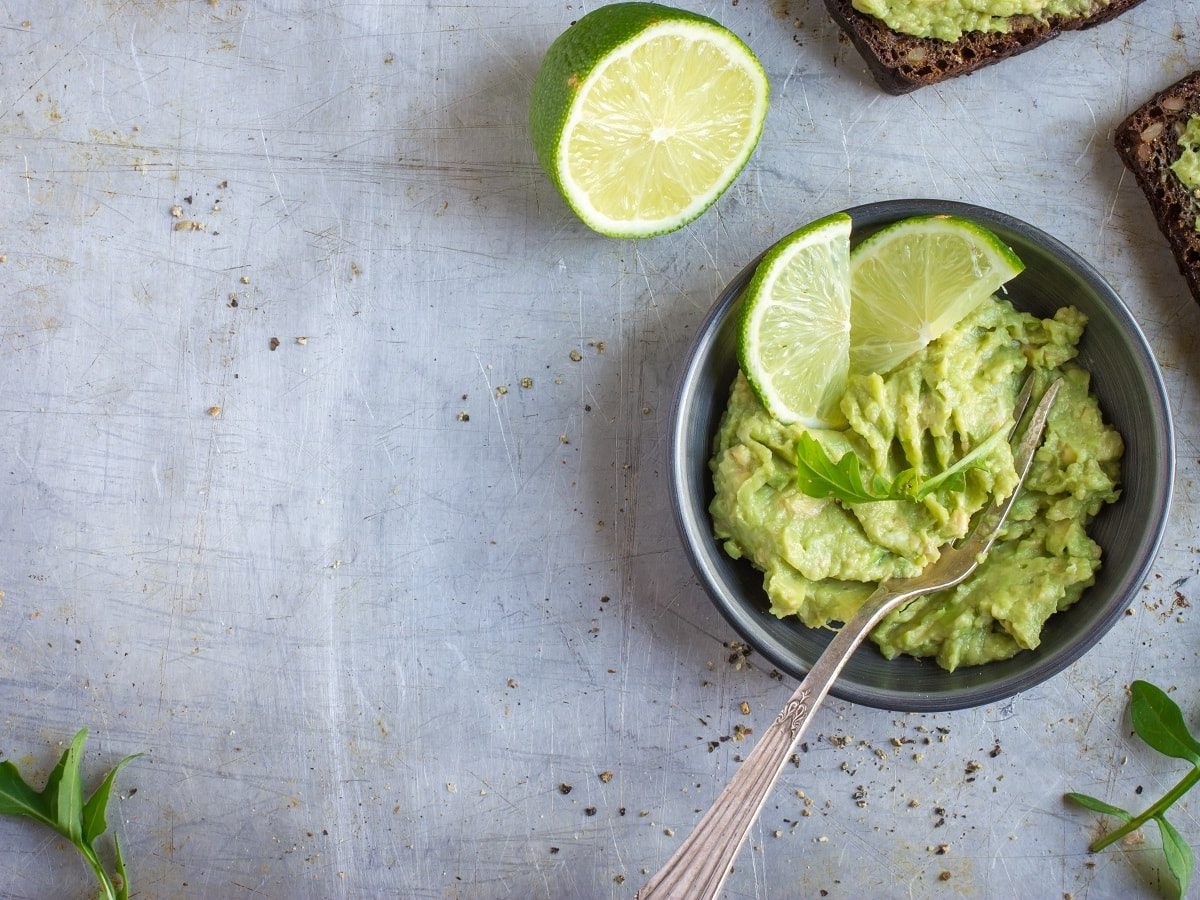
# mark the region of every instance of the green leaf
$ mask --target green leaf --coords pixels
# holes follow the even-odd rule
[[[1131,718],[1135,731],[1145,743],[1167,756],[1186,760],[1200,766],[1200,744],[1190,733],[1185,723],[1179,706],[1161,689],[1147,682],[1139,680],[1131,684]]]
[[[82,822],[83,826],[83,840],[90,845],[107,830],[106,813],[115,776],[129,763],[143,754],[132,754],[119,761],[107,775],[101,784],[93,793],[83,808]]]
[[[1169,868],[1179,887],[1178,897],[1182,900],[1187,891],[1194,866],[1193,852],[1191,848],[1178,832],[1167,820],[1164,815],[1156,816],[1163,842],[1163,849]]]
[[[919,473],[914,467],[903,470],[896,475],[892,482],[890,492],[910,499],[914,498],[923,481]]]
[[[963,492],[966,488],[966,473],[968,469],[982,466],[983,461],[1006,436],[1008,428],[1004,427],[992,433],[956,462],[942,472],[927,479],[921,484],[915,494],[914,499],[920,500],[939,489],[949,492]]]
[[[115,868],[121,884],[117,890],[117,900],[128,900],[128,879],[119,840],[114,832],[113,838],[115,853]]]
[[[47,809],[55,818],[54,828],[78,846],[82,840],[82,811],[83,807],[81,769],[83,749],[88,733],[85,727],[78,732],[50,775],[42,794]]]
[[[128,899],[127,877],[117,837],[114,833],[117,871],[122,881],[121,891],[116,890],[95,850],[94,841],[107,830],[105,812],[116,776],[136,755],[121,760],[108,774],[88,801],[84,804],[81,766],[88,729],[80,729],[48,777],[44,788],[39,794],[25,781],[11,761],[0,762],[0,814],[28,817],[54,830],[70,840],[95,874],[106,900]]]
[[[1000,429],[991,435],[947,469],[927,479],[923,479],[915,467],[900,471],[891,481],[879,473],[872,474],[869,480],[863,477],[861,461],[855,453],[847,452],[835,463],[817,440],[807,433],[801,435],[796,446],[796,481],[800,491],[817,498],[831,497],[848,504],[903,500],[920,501],[936,491],[959,492],[966,490],[966,470],[983,465],[983,460],[1005,436],[1006,429]]]
[[[1125,810],[1107,803],[1091,796],[1080,793],[1071,792],[1064,795],[1065,799],[1072,801],[1078,805],[1093,811],[1117,817],[1126,822],[1132,821],[1133,815]]]
[[[852,452],[845,453],[838,462],[834,463],[819,442],[807,432],[799,437],[796,450],[796,478],[799,488],[808,495],[819,498],[833,497],[846,503],[861,503],[890,499],[886,492],[888,487],[887,482],[875,475],[872,479],[872,486],[868,487],[863,479],[859,458]],[[880,481],[885,490],[878,490]]]
[[[44,798],[36,792],[25,782],[14,764],[7,760],[0,763],[0,814],[29,817],[52,828],[56,825],[53,812],[47,809]]]

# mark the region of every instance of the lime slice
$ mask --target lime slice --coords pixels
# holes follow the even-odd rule
[[[846,388],[849,367],[850,305],[849,272],[851,218],[841,212],[815,222],[791,234],[772,248],[757,268],[747,289],[738,347],[740,366],[756,395],[773,417],[785,423],[798,423],[810,427],[839,427],[845,422],[837,406]]]
[[[613,237],[644,237],[675,230],[699,216],[729,185],[748,160],[758,140],[767,110],[768,84],[764,70],[748,47],[734,34],[707,17],[651,3],[620,3],[596,9],[571,26],[549,47],[534,83],[530,119],[533,143],[539,160],[570,207],[594,230]]]
[[[855,373],[884,373],[949,330],[1025,268],[1023,263],[995,234],[972,222],[947,215],[904,219],[867,238],[852,251],[850,259],[851,308],[850,365]]]

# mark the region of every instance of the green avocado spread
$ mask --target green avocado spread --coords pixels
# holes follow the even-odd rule
[[[1008,443],[995,440],[978,467],[968,469],[964,490],[935,492],[919,500],[892,500],[847,504],[832,498],[818,499],[801,492],[795,478],[796,445],[807,430],[834,460],[852,449],[869,470],[890,476],[911,466],[927,476],[941,472],[992,435],[1010,427],[1017,393],[1031,371],[1036,380],[1035,398],[1059,374],[1065,381],[1050,413],[1044,442],[996,544],[976,573],[957,588],[923,597],[888,615],[871,636],[887,659],[902,654],[934,658],[946,669],[1004,659],[1038,646],[1046,618],[1076,602],[1100,566],[1101,550],[1085,529],[1104,504],[1117,500],[1122,437],[1103,421],[1086,371],[1072,362],[1087,320],[1070,306],[1044,320],[1015,310],[1008,302],[994,297],[949,332],[884,375],[853,375],[840,405],[849,426],[841,432],[781,424],[765,410],[740,372],[734,381],[710,462],[716,492],[710,507],[716,535],[732,558],[745,558],[762,571],[772,614],[798,616],[808,627],[826,627],[847,621],[882,579],[916,575],[939,555],[939,547],[968,533],[971,517],[994,497],[1008,497],[1018,480]]]
[[[1051,16],[1075,17],[1084,15],[1099,7],[1107,6],[1111,0],[852,0],[855,9],[883,21],[891,30],[919,37],[931,37],[946,41],[957,41],[964,32],[1009,32],[1016,17],[1028,17],[1043,20]]]
[[[1186,187],[1200,197],[1200,116],[1191,116],[1177,142],[1182,150],[1180,157],[1172,164],[1171,169]],[[1198,215],[1193,226],[1200,233],[1200,215]]]

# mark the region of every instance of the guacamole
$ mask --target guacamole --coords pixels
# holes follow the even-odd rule
[[[1183,184],[1197,196],[1200,197],[1200,116],[1191,116],[1178,140],[1182,151],[1180,157],[1172,164],[1171,169]],[[1200,216],[1197,216],[1194,225],[1195,230],[1200,231]]]
[[[1072,362],[1087,319],[1070,306],[1044,320],[1015,310],[1009,302],[993,297],[952,330],[885,374],[853,375],[840,404],[849,426],[840,432],[779,423],[767,413],[740,372],[735,379],[710,462],[716,492],[710,508],[716,535],[732,558],[745,558],[762,571],[772,614],[795,615],[812,628],[846,622],[882,579],[916,575],[937,557],[941,546],[968,533],[971,517],[994,497],[1008,497],[1018,480],[1008,442],[993,439],[979,466],[967,470],[965,490],[936,492],[919,501],[895,500],[850,504],[807,496],[795,483],[796,443],[807,430],[834,460],[853,449],[867,469],[890,477],[911,466],[927,477],[944,470],[997,432],[1008,433],[1018,391],[1031,371],[1036,380],[1035,399],[1056,375],[1065,378],[1025,484],[989,557],[969,579],[956,588],[920,598],[888,616],[871,635],[887,659],[902,654],[934,658],[947,670],[1011,657],[1020,650],[1037,648],[1045,619],[1077,601],[1100,565],[1101,549],[1086,533],[1087,524],[1105,504],[1117,500],[1122,439],[1102,418],[1085,370]]]
[[[1093,9],[1109,5],[1110,0],[852,0],[854,8],[883,21],[891,30],[919,37],[931,37],[946,41],[957,41],[964,32],[1009,32],[1015,17],[1025,16],[1043,20],[1051,16],[1075,17],[1090,13]]]

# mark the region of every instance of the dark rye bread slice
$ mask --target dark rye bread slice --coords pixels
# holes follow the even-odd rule
[[[891,30],[880,20],[856,10],[850,0],[825,0],[828,10],[861,54],[878,84],[889,94],[903,94],[924,86],[965,74],[1034,48],[1066,31],[1089,28],[1109,20],[1138,5],[1143,0],[1112,0],[1106,5],[1097,4],[1089,15],[1074,17],[1052,16],[1044,20],[1019,16],[1008,33],[970,32],[953,42],[929,38],[918,38]]]
[[[1200,234],[1195,229],[1196,219],[1200,212],[1200,202],[1169,168],[1182,155],[1178,139],[1189,118],[1200,113],[1200,71],[1197,71],[1156,95],[1127,118],[1117,129],[1114,142],[1119,153],[1147,197],[1161,230],[1167,238],[1194,297],[1200,303]]]

